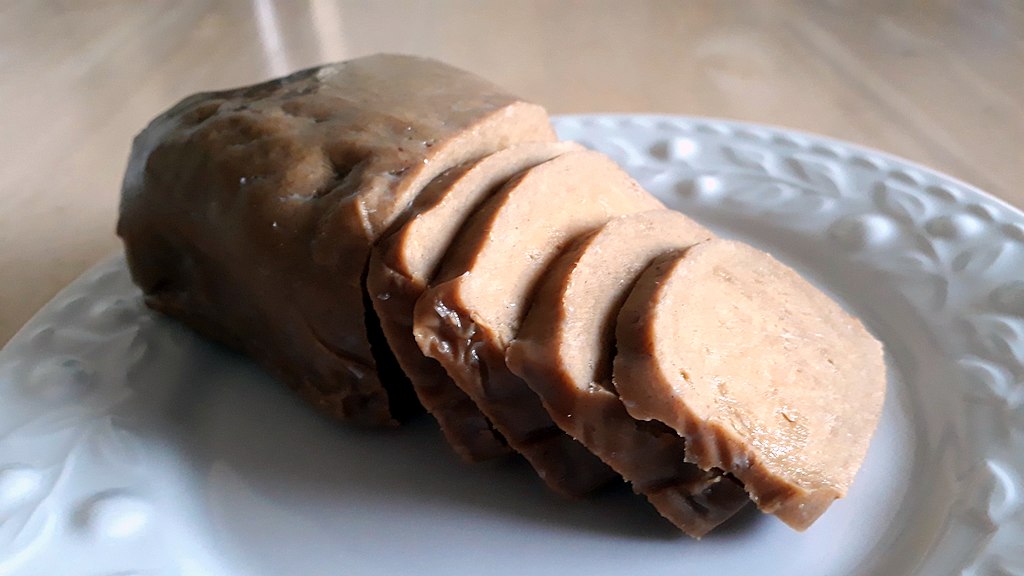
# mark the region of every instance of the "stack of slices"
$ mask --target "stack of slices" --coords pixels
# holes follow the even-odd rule
[[[262,85],[189,97],[153,121],[136,139],[124,183],[119,226],[133,276],[151,307],[247,354],[331,417],[368,425],[396,425],[425,409],[436,419],[450,445],[468,462],[520,453],[553,490],[580,497],[623,477],[668,520],[691,536],[702,536],[750,502],[801,530],[846,492],[864,457],[884,400],[885,376],[882,348],[859,322],[790,269],[750,246],[714,237],[706,228],[665,207],[605,156],[556,139],[543,108],[521,101],[480,78],[434,61],[405,56],[379,55],[303,71]]]

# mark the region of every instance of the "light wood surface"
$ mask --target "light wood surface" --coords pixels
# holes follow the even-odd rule
[[[866,144],[925,164],[976,185],[1020,207],[1024,203],[1024,4],[1018,0],[822,1],[704,1],[560,0],[286,1],[216,2],[209,0],[89,1],[0,0],[0,344],[66,283],[119,246],[113,232],[120,181],[132,137],[153,116],[191,92],[247,84],[321,62],[385,51],[433,56],[481,74],[557,112],[650,112],[716,116],[781,125]]]

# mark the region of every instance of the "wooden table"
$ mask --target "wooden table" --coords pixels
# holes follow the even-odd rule
[[[795,127],[879,148],[947,172],[1022,207],[1024,203],[1024,5],[1017,0],[845,1],[711,1],[557,0],[287,1],[215,2],[211,0],[77,1],[6,0],[0,8],[0,344],[61,287],[119,245],[113,231],[121,176],[132,136],[153,116],[191,92],[250,83],[317,63],[384,51],[424,54],[473,70],[557,112],[650,112],[716,116]]]

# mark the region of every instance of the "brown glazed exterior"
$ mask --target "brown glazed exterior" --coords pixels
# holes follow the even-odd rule
[[[190,96],[156,119],[135,140],[124,182],[118,232],[123,240],[133,278],[145,293],[148,306],[177,318],[204,335],[244,352],[332,417],[370,425],[391,425],[417,408],[416,398],[393,364],[365,298],[363,280],[371,244],[406,210],[422,187],[446,169],[523,141],[553,141],[555,137],[542,108],[519,100],[474,75],[434,61],[408,56],[378,55],[303,71],[255,86]]]
[[[397,230],[384,236],[373,249],[367,275],[367,289],[387,340],[401,367],[410,380],[421,403],[438,422],[449,444],[467,461],[479,461],[507,454],[507,445],[472,401],[450,378],[438,362],[423,355],[413,336],[412,317],[416,302],[435,273],[452,240],[468,217],[493,193],[519,172],[580,147],[570,142],[517,144],[479,160],[452,168],[436,178],[420,193],[409,212],[396,224]]]
[[[717,239],[659,258],[642,274],[619,314],[616,333],[618,350],[614,363],[614,384],[632,417],[664,423],[686,439],[686,459],[706,470],[718,467],[740,479],[756,505],[800,531],[806,528],[846,492],[862,462],[879,419],[887,383],[882,346],[853,317],[791,269],[762,252],[741,243]]]
[[[524,455],[548,486],[565,495],[584,495],[602,486],[616,475],[588,450],[557,428],[536,395],[522,380],[510,372],[505,363],[505,349],[513,340],[540,278],[554,259],[575,238],[589,232],[618,215],[664,207],[604,155],[592,151],[568,152],[518,175],[479,209],[461,230],[446,255],[434,284],[423,293],[415,308],[414,329],[416,340],[424,354],[439,361],[454,381],[471,398],[516,451]]]
[[[701,537],[733,515],[750,501],[740,483],[716,470],[706,472],[685,460],[685,442],[673,430],[653,422],[640,422],[628,415],[611,382],[616,317],[638,276],[654,258],[672,250],[684,249],[713,237],[713,233],[681,214],[667,209],[620,216],[593,233],[578,240],[549,267],[516,338],[506,351],[507,366],[539,395],[554,422],[620,474],[665,517],[690,536]]]

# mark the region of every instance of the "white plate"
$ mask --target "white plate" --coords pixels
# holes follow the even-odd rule
[[[0,575],[559,574],[756,574],[817,575],[868,574],[1024,575],[1024,280],[1024,214],[948,177],[889,156],[822,138],[758,126],[685,118],[592,116],[559,118],[559,133],[610,154],[652,191],[726,235],[748,240],[792,264],[854,311],[888,346],[891,374],[884,418],[853,490],[803,535],[770,518],[748,513],[700,543],[681,537],[639,499],[624,491],[586,502],[569,502],[550,494],[522,463],[463,465],[450,453],[427,418],[396,431],[357,431],[325,421],[250,364],[144,309],[119,257],[96,267],[63,291],[0,352]]]

